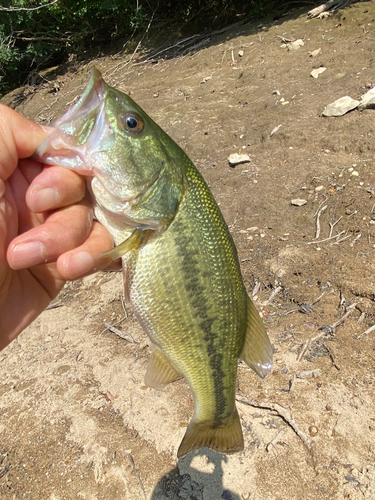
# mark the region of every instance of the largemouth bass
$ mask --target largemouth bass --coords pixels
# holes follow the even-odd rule
[[[55,124],[55,128],[35,153],[46,163],[64,166],[86,176],[88,187],[92,195],[96,217],[112,233],[117,246],[96,259],[98,266],[102,268],[118,257],[122,257],[126,296],[153,345],[144,382],[150,387],[159,388],[183,376],[192,390],[194,401],[194,413],[178,451],[178,458],[197,448],[208,447],[218,452],[229,454],[242,450],[244,445],[240,421],[235,404],[235,390],[238,358],[242,358],[262,379],[272,367],[272,348],[262,322],[245,289],[235,246],[223,217],[205,181],[185,153],[130,97],[105,83],[99,71],[94,68],[82,98]]]

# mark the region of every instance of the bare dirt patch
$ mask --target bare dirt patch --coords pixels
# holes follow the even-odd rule
[[[98,65],[108,82],[130,94],[187,152],[207,180],[223,212],[238,248],[245,282],[265,320],[275,351],[274,371],[263,381],[240,363],[237,394],[253,405],[238,402],[245,438],[245,451],[228,458],[203,449],[177,462],[176,451],[192,413],[192,401],[187,385],[181,380],[160,393],[142,385],[150,344],[129,310],[126,316],[121,302],[122,274],[102,273],[65,286],[55,308],[48,310],[0,355],[0,498],[9,499],[165,499],[218,500],[371,499],[375,497],[375,332],[360,336],[375,323],[374,255],[375,247],[374,110],[354,111],[339,118],[322,118],[324,106],[345,95],[358,98],[375,84],[374,50],[375,34],[375,3],[362,1],[326,19],[308,19],[303,9],[272,24],[240,26],[214,37],[193,53],[145,64],[125,64],[125,58],[101,58],[56,78],[37,89],[19,89],[1,100],[32,119],[46,123],[61,115],[84,89],[89,66]],[[308,447],[277,411],[268,409],[277,405],[287,411],[307,440]],[[251,161],[232,168],[228,166],[228,155],[240,151],[249,154]],[[106,330],[105,323],[113,324],[135,340],[131,343]],[[283,39],[305,41],[296,52],[282,47]],[[310,76],[311,70],[323,66],[327,68],[316,80]],[[304,206],[292,206],[291,199],[306,199]],[[320,47],[322,52],[314,58],[308,54]],[[311,369],[318,377],[304,378]],[[346,319],[332,328],[348,312]]]

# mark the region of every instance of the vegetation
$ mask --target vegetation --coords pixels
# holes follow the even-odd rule
[[[171,21],[175,22],[176,27],[193,20],[198,29],[214,27],[238,20],[238,16],[249,16],[255,14],[259,17],[268,12],[277,4],[284,3],[267,0],[181,0],[23,0],[2,0],[0,7],[0,94],[16,86],[25,84],[31,75],[43,68],[63,62],[73,55],[84,57],[86,51],[94,46],[103,46],[117,40],[125,40],[145,31],[152,18],[154,26],[166,19],[169,23],[164,25],[164,30],[170,30]]]

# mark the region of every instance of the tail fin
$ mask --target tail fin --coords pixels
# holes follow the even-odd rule
[[[236,408],[232,414],[218,424],[212,421],[208,421],[200,422],[193,419],[190,423],[178,450],[177,457],[181,458],[191,451],[199,448],[206,447],[223,454],[231,454],[243,450],[244,444],[240,420]]]

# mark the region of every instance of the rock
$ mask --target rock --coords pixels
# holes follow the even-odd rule
[[[204,77],[203,80],[199,83],[203,84],[212,79],[212,76],[206,76],[208,77]]]
[[[241,154],[236,153],[232,154],[231,154],[228,159],[230,165],[232,166],[236,166],[237,164],[249,162],[251,161],[249,156],[245,154]]]
[[[292,199],[291,202],[292,205],[297,206],[302,206],[306,204],[307,204],[307,200],[303,199]]]
[[[358,109],[361,111],[365,109],[370,109],[375,108],[375,88],[373,88],[366,93],[361,96],[361,100]]]
[[[330,104],[326,106],[323,112],[323,116],[341,116],[350,111],[357,108],[361,101],[355,100],[348,96],[344,96]]]
[[[244,53],[244,52],[241,48],[238,52],[238,56],[241,57],[243,57]]]
[[[322,374],[322,370],[320,369],[315,369],[313,370],[305,370],[298,373],[296,373],[297,378],[304,379],[316,378],[321,376]]]
[[[311,57],[315,57],[321,53],[321,48],[319,48],[309,53],[310,58]]]
[[[273,136],[279,129],[282,125],[281,123],[280,125],[279,125],[275,127],[274,128],[271,132],[270,136]]]
[[[319,75],[323,73],[326,69],[326,67],[320,67],[311,71],[310,75],[314,78],[317,79]]]
[[[301,46],[304,46],[304,43],[302,39],[298,39],[292,42],[287,44],[287,47],[289,51],[296,50],[300,49]]]
[[[274,90],[272,93],[272,95],[275,95],[280,96],[280,91],[278,90]]]

